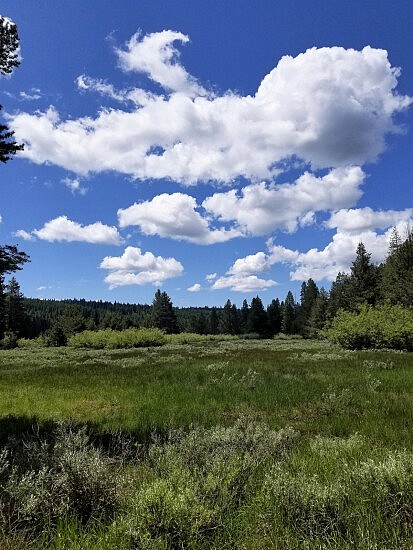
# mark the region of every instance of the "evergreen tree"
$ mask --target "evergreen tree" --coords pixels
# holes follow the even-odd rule
[[[355,259],[351,266],[351,273],[349,279],[349,284],[348,288],[350,301],[350,309],[356,310],[360,304],[365,303],[372,305],[376,303],[378,296],[378,267],[374,265],[370,262],[371,254],[366,251],[364,244],[360,242],[357,247]]]
[[[250,333],[256,333],[262,337],[269,336],[269,326],[267,314],[263,306],[261,299],[257,296],[252,299],[249,311],[247,322],[247,331]]]
[[[6,327],[8,331],[13,333],[16,335],[21,337],[25,335],[25,321],[26,315],[23,302],[23,295],[21,292],[20,287],[16,279],[13,276],[6,287]]]
[[[57,347],[66,346],[67,342],[67,337],[61,325],[57,321],[52,327],[47,330],[43,336],[46,345],[52,347]]]
[[[5,288],[4,279],[5,278],[0,275],[0,341],[3,339],[4,333],[6,329],[6,305]]]
[[[328,304],[327,311],[327,319],[332,320],[335,316],[339,309],[350,310],[349,280],[349,276],[347,274],[339,272],[335,280],[332,284],[330,291]]]
[[[81,307],[77,305],[68,305],[65,309],[59,320],[59,324],[65,335],[67,339],[74,334],[84,331],[86,328],[86,320],[85,316]]]
[[[17,247],[12,245],[5,245],[0,247],[0,276],[2,277],[7,274],[9,274],[22,269],[22,267],[25,263],[29,261],[29,257],[26,253],[19,251]]]
[[[413,306],[413,233],[408,227],[406,241],[402,241],[396,230],[394,230],[390,241],[389,254],[384,265],[382,270],[381,287],[381,295],[383,299],[393,304],[400,304],[406,307]]]
[[[11,73],[13,69],[20,64],[19,55],[19,38],[17,28],[15,24],[7,18],[0,16],[0,75],[7,75]],[[19,145],[13,140],[14,133],[6,125],[0,124],[0,162],[7,163],[16,152],[23,149],[23,145]],[[3,108],[0,104],[0,110]]]
[[[282,316],[280,300],[277,298],[271,301],[267,308],[267,314],[269,326],[269,332],[271,336],[277,334],[281,331],[282,321]]]
[[[203,335],[208,333],[208,325],[207,321],[203,312],[193,315],[190,321],[189,328],[189,332]]]
[[[237,334],[239,327],[237,311],[236,307],[234,308],[230,300],[228,299],[223,309],[222,310],[219,322],[219,333],[224,334],[228,334],[233,335]]]
[[[233,304],[231,310],[231,320],[233,328],[233,334],[239,334],[240,332],[240,325],[239,312],[235,304]]]
[[[296,329],[299,334],[306,335],[306,330],[308,321],[310,317],[311,311],[318,295],[319,291],[317,286],[313,279],[309,278],[307,283],[303,282],[301,288],[300,299],[301,297],[300,305],[297,312]]]
[[[325,289],[321,288],[316,298],[311,311],[307,324],[306,331],[306,335],[311,338],[317,337],[319,331],[323,329],[325,325],[327,318],[327,314],[328,302],[329,298],[327,293]]]
[[[293,334],[295,331],[296,309],[296,305],[294,297],[291,291],[289,291],[284,302],[283,312],[282,327],[282,332],[286,334]]]
[[[16,246],[10,245],[0,246],[0,340],[2,340],[7,326],[6,311],[6,298],[5,275],[22,269],[22,266],[29,261],[29,256],[25,253],[20,251]]]
[[[249,311],[249,307],[248,303],[246,299],[244,299],[243,302],[240,312],[240,332],[242,333],[246,333],[247,331],[247,326]]]
[[[150,325],[165,331],[165,333],[169,334],[178,332],[178,324],[177,319],[171,300],[166,292],[162,292],[158,289],[155,294],[152,304],[152,310],[150,314]]]
[[[218,334],[219,319],[218,318],[217,309],[213,306],[210,313],[209,322],[209,333],[213,335]]]

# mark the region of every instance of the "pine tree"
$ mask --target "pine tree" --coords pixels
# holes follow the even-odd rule
[[[20,64],[19,53],[19,38],[17,28],[15,24],[7,18],[0,16],[0,75],[7,75],[11,73],[13,69]],[[6,125],[0,124],[0,162],[7,163],[16,152],[23,149],[23,146],[16,143],[13,138],[14,134]],[[3,108],[0,104],[0,110]]]
[[[58,322],[63,331],[67,338],[86,329],[86,319],[83,311],[81,307],[77,305],[68,305],[65,309]]]
[[[0,275],[0,341],[3,339],[5,330],[6,330],[7,325],[6,324],[6,303],[5,288],[4,279],[5,278]]]
[[[255,333],[262,337],[269,336],[269,328],[268,317],[261,300],[257,295],[251,302],[247,322],[247,331],[250,333]]]
[[[324,328],[327,318],[327,314],[328,302],[329,298],[327,293],[325,289],[321,288],[318,294],[314,303],[307,323],[306,330],[306,335],[311,338],[317,337],[320,331]]]
[[[7,328],[8,323],[7,318],[6,290],[5,283],[5,275],[22,269],[22,266],[29,261],[29,256],[25,253],[19,250],[16,246],[10,245],[0,246],[0,340],[4,338],[4,333]]]
[[[398,304],[408,307],[413,305],[413,232],[408,227],[406,239],[402,241],[397,233],[393,231],[390,243],[388,256],[382,270],[381,287],[381,295],[383,299],[393,304]]]
[[[356,310],[360,304],[365,303],[372,305],[376,303],[378,296],[378,268],[370,262],[371,254],[367,252],[364,245],[361,241],[357,247],[355,259],[351,266],[351,273],[349,279],[349,284],[348,288],[350,301],[350,309]]]
[[[269,331],[272,336],[279,333],[281,331],[282,321],[282,315],[281,306],[280,302],[278,298],[272,300],[272,302],[268,305],[267,310],[267,314],[269,326]]]
[[[228,299],[223,309],[222,310],[219,322],[219,333],[224,334],[229,334],[234,335],[238,333],[239,327],[238,316],[236,306],[232,304],[230,300]]]
[[[349,288],[349,277],[346,273],[339,272],[337,275],[336,280],[333,282],[330,290],[329,299],[327,310],[327,319],[332,320],[335,316],[339,309],[350,310],[350,300],[348,288]]]
[[[242,333],[246,333],[247,331],[247,324],[249,312],[249,307],[248,303],[246,299],[244,299],[243,302],[240,312],[240,332]]]
[[[218,333],[218,329],[219,321],[216,308],[212,307],[210,314],[209,323],[209,333],[214,335]]]
[[[166,292],[162,292],[158,289],[154,297],[152,304],[152,310],[150,314],[150,325],[165,331],[165,333],[169,334],[178,332],[178,325],[176,315],[171,300]]]
[[[300,298],[301,298],[300,304],[297,313],[296,325],[296,329],[299,334],[306,335],[306,330],[308,321],[314,304],[318,295],[319,291],[317,286],[313,279],[309,278],[307,283],[303,282],[301,288]]]
[[[6,302],[6,330],[20,337],[25,336],[26,314],[23,302],[23,295],[20,289],[20,287],[16,279],[13,276],[6,287],[5,304]]]
[[[293,334],[295,331],[296,309],[296,305],[294,297],[291,291],[289,291],[284,302],[283,312],[282,327],[282,332],[286,334]]]

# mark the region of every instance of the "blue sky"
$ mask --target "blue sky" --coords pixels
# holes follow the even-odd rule
[[[358,242],[362,240],[376,262],[384,260],[392,227],[397,226],[402,234],[413,221],[412,181],[413,83],[413,5],[409,0],[355,2],[235,0],[215,1],[55,0],[2,1],[1,13],[19,25],[22,65],[9,77],[0,80],[0,101],[9,124],[26,147],[24,152],[0,169],[0,243],[18,244],[32,260],[17,276],[25,296],[49,298],[80,298],[150,303],[158,286],[167,291],[176,306],[221,305],[229,298],[238,305],[259,293],[265,304],[292,289],[298,297],[301,281],[311,277],[328,288],[338,271],[348,270]]]

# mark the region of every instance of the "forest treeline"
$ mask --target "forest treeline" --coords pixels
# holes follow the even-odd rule
[[[289,291],[284,300],[274,299],[265,307],[259,296],[254,297],[249,304],[245,299],[240,307],[228,300],[223,307],[199,307],[175,308],[166,292],[157,291],[151,305],[143,304],[113,303],[105,301],[69,300],[50,300],[25,298],[14,275],[6,285],[3,274],[15,272],[28,260],[27,256],[14,249],[14,264],[0,274],[0,338],[3,347],[14,347],[19,338],[33,339],[41,336],[48,346],[65,345],[69,337],[85,330],[100,330],[104,329],[121,330],[128,328],[154,327],[162,329],[166,333],[190,332],[200,334],[220,334],[243,335],[247,337],[272,337],[279,333],[314,338],[326,327],[330,325],[339,311],[357,312],[363,304],[374,307],[380,304],[397,305],[407,308],[413,306],[413,233],[409,228],[404,239],[394,228],[391,239],[388,256],[384,263],[376,265],[371,262],[371,255],[366,249],[363,243],[359,243],[349,273],[339,273],[328,292],[323,288],[319,288],[312,278],[302,283],[299,300]],[[5,252],[6,247],[0,247],[4,258],[11,258]]]

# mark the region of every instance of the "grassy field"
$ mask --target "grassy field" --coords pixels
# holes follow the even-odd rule
[[[126,350],[83,350],[67,348],[19,349],[0,352],[0,444],[6,449],[0,457],[0,548],[6,548],[121,548],[285,548],[412,548],[413,542],[413,354],[389,351],[349,352],[319,342],[300,340],[248,340],[200,341],[189,343],[169,343],[163,347]]]

